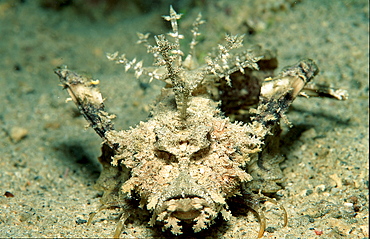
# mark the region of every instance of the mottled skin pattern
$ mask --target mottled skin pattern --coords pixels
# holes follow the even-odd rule
[[[224,220],[229,220],[232,215],[228,208],[228,203],[233,200],[246,206],[257,212],[261,226],[257,237],[262,237],[266,226],[265,218],[259,206],[261,202],[268,201],[277,204],[275,200],[265,197],[260,193],[275,193],[279,188],[283,176],[278,164],[283,160],[278,156],[280,127],[279,122],[281,117],[285,118],[284,113],[310,80],[318,73],[318,68],[312,60],[304,60],[284,70],[276,76],[271,76],[277,65],[276,56],[271,52],[258,49],[232,52],[242,46],[242,37],[234,36],[226,36],[227,45],[218,45],[218,51],[205,59],[206,64],[199,66],[193,56],[199,27],[203,22],[199,16],[194,23],[193,30],[194,34],[189,55],[183,61],[179,41],[182,37],[178,31],[177,20],[181,17],[171,7],[169,16],[163,18],[171,22],[173,31],[169,35],[174,39],[170,42],[164,35],[156,36],[156,46],[147,44],[148,35],[140,34],[140,40],[156,58],[155,67],[142,68],[142,62],[130,61],[116,53],[108,56],[109,59],[125,65],[126,70],[132,68],[138,78],[142,74],[167,83],[157,101],[149,119],[128,130],[122,131],[115,130],[112,122],[113,116],[105,112],[102,96],[97,87],[98,82],[79,75],[67,69],[57,69],[56,73],[73,100],[90,125],[104,141],[102,155],[99,159],[103,166],[103,170],[97,183],[104,192],[100,210],[114,206],[122,208],[123,212],[114,237],[119,237],[124,223],[133,209],[130,200],[139,199],[141,208],[147,209],[153,215],[150,224],[162,223],[164,229],[169,229],[175,235],[181,234],[184,223],[191,224],[195,233],[209,227],[220,213]],[[287,216],[284,208],[280,207],[284,215],[284,226],[287,222]],[[232,121],[228,116],[238,119],[243,121]],[[315,92],[315,87],[311,85],[309,90]],[[90,222],[96,213],[92,213]],[[237,110],[243,109],[244,114]]]

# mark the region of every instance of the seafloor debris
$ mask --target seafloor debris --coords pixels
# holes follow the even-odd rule
[[[155,57],[154,67],[143,67],[142,61],[128,60],[125,55],[111,54],[107,58],[125,66],[125,70],[132,68],[137,76],[146,75],[153,79],[164,81],[166,85],[163,89],[148,120],[128,130],[116,131],[111,120],[115,117],[105,112],[102,96],[97,88],[98,82],[79,75],[65,68],[55,71],[74,102],[91,126],[104,141],[100,158],[103,168],[98,184],[104,192],[100,210],[119,206],[123,211],[115,233],[119,237],[125,221],[133,210],[131,200],[140,200],[140,207],[145,208],[153,214],[150,224],[161,223],[174,234],[182,234],[184,225],[191,225],[195,233],[208,228],[219,214],[227,221],[232,215],[227,204],[233,201],[250,208],[259,215],[260,225],[258,237],[262,237],[266,226],[265,218],[260,205],[267,200],[277,205],[276,201],[262,195],[274,193],[281,188],[280,183],[283,176],[278,164],[283,160],[279,154],[280,117],[288,122],[284,114],[296,97],[301,94],[307,95],[324,94],[338,98],[346,98],[346,92],[314,85],[305,86],[319,71],[313,60],[303,60],[285,69],[276,76],[272,76],[277,64],[275,53],[258,48],[242,50],[242,36],[226,36],[226,45],[218,45],[217,50],[207,56],[202,66],[195,58],[196,39],[199,34],[198,27],[204,22],[199,14],[193,25],[189,54],[183,59],[184,54],[180,47],[180,40],[184,37],[179,33],[177,21],[181,16],[171,6],[170,15],[163,18],[171,23],[173,32],[169,33],[171,40],[164,35],[155,36],[156,45],[150,45],[147,40],[149,34],[139,34],[140,40]],[[284,226],[287,222],[287,216],[284,208],[280,206],[284,215]],[[231,115],[241,121],[232,122]],[[96,213],[92,213],[90,223]]]

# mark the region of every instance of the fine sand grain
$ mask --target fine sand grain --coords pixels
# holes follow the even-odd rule
[[[2,0],[0,6],[0,237],[112,237],[116,224],[112,211],[98,213],[92,225],[86,226],[89,215],[99,207],[100,193],[93,188],[101,169],[98,161],[101,139],[90,129],[84,130],[86,123],[71,103],[65,103],[68,94],[62,90],[53,69],[65,64],[71,69],[100,79],[101,91],[106,98],[106,110],[117,115],[116,129],[126,129],[147,118],[150,104],[159,92],[162,84],[154,81],[148,85],[146,79],[136,80],[133,74],[107,60],[104,53],[118,51],[130,58],[144,59],[146,66],[151,63],[144,47],[136,45],[136,32],[150,32],[152,36],[170,31],[160,16],[168,14],[168,1],[157,5],[151,12],[132,3],[125,5],[119,3],[106,11],[102,7],[103,1],[84,1],[83,6],[69,6],[58,10],[40,7],[40,1]],[[186,12],[180,22],[181,31],[186,35],[200,10],[207,22],[201,29],[202,34],[197,53],[201,58],[213,47],[222,42],[225,33],[246,34],[245,44],[259,44],[264,47],[277,49],[280,67],[295,63],[302,58],[313,58],[321,70],[315,81],[347,90],[350,94],[347,101],[317,98],[308,99],[300,98],[295,101],[288,115],[294,127],[284,133],[282,152],[287,158],[282,167],[285,175],[284,190],[279,191],[278,200],[287,210],[289,217],[288,227],[282,228],[282,214],[266,205],[267,231],[264,235],[269,238],[368,238],[369,102],[369,4],[367,0],[339,1],[320,0],[286,1],[211,0],[207,1],[190,1],[196,6],[188,6],[186,1],[177,12]],[[253,213],[236,208],[237,214],[228,222],[217,221],[209,230],[186,236],[192,238],[256,238],[259,222]],[[170,233],[161,231],[159,227],[149,228],[147,214],[132,216],[127,222],[121,238],[171,237]]]

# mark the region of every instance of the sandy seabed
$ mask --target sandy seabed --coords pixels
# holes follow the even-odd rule
[[[40,7],[39,1],[5,1],[0,1],[0,125],[0,237],[111,237],[116,225],[109,212],[98,214],[94,224],[85,226],[90,214],[98,208],[100,195],[93,187],[101,169],[98,161],[101,139],[90,129],[84,130],[86,123],[71,103],[65,103],[67,95],[61,88],[53,69],[63,64],[76,71],[89,74],[101,81],[101,90],[106,99],[107,110],[118,116],[115,122],[118,129],[126,129],[146,119],[150,104],[159,92],[162,84],[158,82],[137,81],[133,74],[107,60],[104,52],[125,52],[129,58],[146,59],[146,65],[150,64],[144,47],[136,45],[136,32],[149,32],[153,35],[170,32],[160,16],[168,14],[168,0],[165,6],[159,5],[151,11],[140,10],[132,3],[125,6],[119,4],[105,13],[102,1],[86,1],[84,6],[71,6],[58,10]],[[259,44],[266,48],[277,48],[280,67],[292,64],[303,58],[315,59],[321,71],[315,81],[347,90],[350,96],[347,101],[317,98],[298,98],[287,115],[294,127],[284,133],[282,152],[287,158],[281,166],[285,176],[284,189],[279,192],[279,203],[285,207],[289,215],[288,227],[282,228],[281,212],[267,209],[268,227],[265,238],[368,238],[369,105],[369,1],[337,1],[303,0],[296,4],[291,1],[250,1],[235,0],[231,1],[195,1],[196,6],[181,5],[185,13],[180,25],[182,31],[189,31],[193,20],[200,11],[208,24],[201,28],[202,40],[198,48],[202,57],[213,47],[222,42],[225,32],[233,34],[247,34],[245,44]],[[256,238],[259,220],[251,213],[238,213],[228,222],[217,221],[210,229],[197,234],[188,234],[178,238]],[[168,232],[162,232],[159,227],[149,228],[147,214],[130,217],[121,238],[172,237]]]

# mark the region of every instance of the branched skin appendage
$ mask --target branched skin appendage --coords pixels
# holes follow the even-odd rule
[[[220,213],[226,222],[233,215],[228,206],[233,200],[254,210],[259,215],[260,227],[257,237],[262,237],[266,226],[266,221],[260,205],[264,202],[268,201],[278,205],[276,201],[265,196],[260,193],[273,193],[280,189],[279,183],[283,176],[278,164],[283,160],[278,155],[280,130],[279,123],[281,117],[287,121],[285,114],[291,104],[298,95],[327,95],[342,99],[347,97],[346,92],[333,89],[307,85],[318,72],[316,64],[311,60],[304,60],[284,70],[275,77],[271,75],[277,64],[276,57],[273,52],[258,50],[236,50],[242,48],[242,36],[226,36],[226,44],[218,46],[216,52],[207,56],[204,65],[200,65],[195,58],[196,39],[199,34],[199,26],[204,23],[199,14],[193,25],[189,54],[183,59],[184,54],[180,47],[180,40],[184,37],[179,32],[177,21],[181,17],[171,6],[170,15],[163,18],[171,22],[172,30],[169,34],[170,40],[164,35],[155,36],[156,46],[148,43],[148,34],[139,34],[139,40],[155,58],[154,67],[143,67],[142,61],[128,60],[125,55],[109,54],[108,59],[124,65],[125,70],[133,69],[137,78],[146,74],[151,80],[156,79],[166,83],[148,121],[142,122],[129,130],[115,131],[111,119],[115,117],[105,112],[102,97],[97,88],[98,82],[79,75],[67,69],[57,69],[56,73],[72,99],[91,126],[104,141],[102,155],[99,159],[103,166],[103,171],[97,183],[104,192],[100,211],[114,206],[122,208],[123,212],[114,236],[119,237],[125,221],[133,209],[129,200],[139,199],[141,208],[146,209],[153,214],[149,224],[162,223],[164,229],[168,229],[175,235],[184,233],[183,228],[184,223],[191,224],[195,233],[209,227]],[[220,108],[236,107],[250,110],[243,122],[233,121],[228,117],[229,113],[221,112]],[[284,207],[280,206],[282,212],[285,226],[287,222],[287,215]],[[240,105],[239,98],[246,99]],[[90,223],[96,213],[92,213]],[[224,93],[231,90],[232,94]]]

